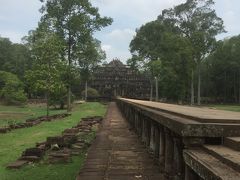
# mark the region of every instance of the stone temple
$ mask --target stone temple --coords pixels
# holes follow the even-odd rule
[[[119,96],[128,98],[143,99],[149,99],[150,97],[150,79],[146,75],[138,73],[134,70],[129,67],[130,66],[125,65],[118,59],[114,59],[108,64],[106,64],[101,66],[96,69],[93,75],[94,79],[90,82],[90,86],[98,91],[101,97],[110,98],[118,97]]]

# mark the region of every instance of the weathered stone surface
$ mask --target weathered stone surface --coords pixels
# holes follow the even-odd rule
[[[184,150],[184,158],[185,162],[188,166],[189,167],[194,170],[194,172],[198,174],[201,178],[206,179],[214,179],[239,180],[240,176],[240,173],[234,170],[230,167],[219,160],[202,149],[200,148],[196,148],[198,149]]]
[[[79,131],[79,129],[77,128],[69,128],[71,129],[67,129],[63,131],[63,134],[67,133],[74,134],[78,133]]]
[[[228,137],[224,138],[224,145],[235,150],[240,151],[240,137]]]
[[[163,126],[168,128],[175,133],[181,136],[188,137],[229,137],[240,136],[240,113],[216,111],[213,112],[211,109],[197,108],[182,106],[159,103],[146,101],[141,101],[130,99],[119,98],[117,100],[118,104],[125,113],[127,110],[132,108],[135,111],[139,112],[143,115],[150,118]],[[216,115],[214,118],[214,114]]]
[[[53,145],[54,144],[58,144],[59,147],[64,147],[66,145],[64,141],[64,137],[60,136],[57,136],[53,137],[48,137],[47,140],[46,145],[49,146]]]
[[[7,168],[12,169],[18,169],[27,164],[28,162],[29,161],[22,160],[18,160],[14,162],[7,165]]]
[[[4,127],[2,128],[0,128],[0,133],[6,133],[11,130],[9,129],[11,128]]]
[[[38,148],[30,148],[26,149],[23,153],[22,156],[33,156],[42,157],[44,155],[44,151],[42,149]]]
[[[69,151],[64,150],[66,151],[60,151],[54,152],[49,154],[48,162],[51,163],[67,163],[71,162],[71,152]]]
[[[58,114],[47,117],[45,116],[41,116],[37,118],[35,118],[27,119],[26,122],[22,123],[12,124],[7,127],[3,128],[0,128],[0,133],[6,133],[11,130],[14,129],[18,129],[22,128],[31,127],[39,124],[44,121],[50,121],[58,119],[61,119],[70,115],[72,114]]]
[[[164,180],[163,175],[159,171],[159,167],[156,165],[154,165],[154,160],[150,158],[144,146],[140,142],[136,134],[129,130],[128,125],[126,121],[122,116],[117,107],[115,103],[111,103],[108,110],[106,117],[103,122],[103,126],[97,134],[96,138],[92,144],[88,152],[88,156],[86,161],[77,178],[79,180],[95,180],[102,179],[121,180],[125,179],[127,180],[136,179],[153,180],[157,179],[160,180]]]
[[[240,172],[240,152],[233,149],[231,149],[227,147],[219,145],[204,145],[203,148],[210,154],[221,161],[223,163],[234,169],[239,172]]]
[[[38,162],[42,159],[40,157],[36,156],[23,156],[18,160],[24,160],[30,162]]]

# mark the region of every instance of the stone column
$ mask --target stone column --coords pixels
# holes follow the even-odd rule
[[[174,173],[173,175],[174,170],[173,172],[174,156],[174,147],[173,138],[169,129],[168,128],[164,128],[165,134],[165,173],[168,179],[173,179],[173,178]]]
[[[143,117],[141,116],[143,116],[139,111],[139,115],[138,120],[139,121],[138,126],[139,127],[138,136],[141,137],[142,135],[143,127],[142,123],[143,125]]]
[[[146,147],[148,148],[150,146],[150,142],[151,130],[151,123],[149,118],[147,118],[146,121]]]
[[[159,150],[159,158],[160,172],[164,172],[165,170],[165,134],[164,129],[162,126],[158,129],[160,130],[160,135]]]
[[[156,122],[155,128],[154,135],[155,133],[154,137],[155,135],[155,148],[154,155],[155,159],[159,159],[159,155],[160,143],[160,135],[159,126]]]
[[[142,141],[145,145],[146,143],[146,120],[144,116],[142,118]]]
[[[200,180],[199,176],[192,170],[189,166],[185,165],[185,180]]]
[[[174,142],[174,180],[182,180],[184,175],[184,166],[185,164],[183,158],[183,147],[184,147],[182,142],[181,137],[177,137],[175,136],[173,140]]]
[[[138,127],[138,116],[137,111],[134,110],[134,129],[137,135]]]
[[[154,152],[155,150],[155,141],[154,143],[155,139],[155,126],[153,121],[151,119],[150,124],[150,151]]]

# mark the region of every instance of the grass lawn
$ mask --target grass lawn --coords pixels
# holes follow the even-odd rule
[[[240,112],[240,105],[223,105],[219,104],[217,105],[209,105],[208,107],[220,110],[226,110],[231,111]]]
[[[42,105],[34,105],[18,106],[10,106],[0,105],[0,127],[6,126],[13,123],[23,122],[27,119],[41,116],[46,115],[46,106]],[[66,112],[65,110],[50,110],[50,115]]]
[[[47,180],[45,179],[54,180],[74,180],[82,165],[85,158],[85,153],[83,153],[79,156],[74,156],[72,163],[66,164],[48,165],[43,163],[41,164],[35,164],[26,166],[19,170],[9,170],[4,167],[9,163],[16,160],[26,148],[35,147],[35,143],[45,141],[48,136],[53,136],[61,134],[64,129],[69,128],[77,124],[82,117],[99,115],[102,116],[106,113],[106,106],[99,103],[84,103],[86,104],[77,105],[73,110],[72,115],[64,119],[58,121],[48,122],[44,122],[39,125],[30,128],[20,129],[11,132],[6,134],[0,134],[0,180]]]

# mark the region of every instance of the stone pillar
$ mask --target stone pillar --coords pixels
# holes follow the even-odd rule
[[[173,172],[174,156],[174,147],[173,138],[169,129],[167,128],[164,129],[165,133],[165,173],[168,179],[173,179],[174,171]]]
[[[185,165],[185,180],[199,180],[200,178],[199,177],[189,166]]]
[[[150,146],[150,142],[151,130],[151,122],[149,118],[147,118],[146,121],[146,147],[148,148]]]
[[[137,133],[138,128],[137,130],[138,126],[138,116],[137,111],[134,110],[133,114],[134,112],[134,129],[136,133]]]
[[[165,170],[165,135],[164,128],[162,126],[158,129],[160,130],[160,135],[159,150],[159,158],[160,172],[162,172],[162,174]]]
[[[155,135],[155,148],[154,155],[155,159],[159,159],[159,155],[160,143],[160,135],[159,126],[156,122],[155,128],[154,135],[155,133],[154,137]]]
[[[183,158],[183,147],[184,147],[182,142],[181,137],[177,137],[175,136],[173,140],[174,142],[174,180],[182,180],[184,175],[184,166],[185,164]]]
[[[142,118],[142,141],[145,145],[146,143],[146,120],[144,116]]]
[[[155,139],[155,125],[153,121],[151,119],[150,124],[150,151],[154,152],[155,150],[155,141],[154,143]]]
[[[138,136],[141,137],[142,135],[143,127],[142,123],[143,125],[143,118],[141,113],[139,111],[139,116],[138,121],[139,121],[138,125],[139,127]]]

